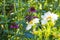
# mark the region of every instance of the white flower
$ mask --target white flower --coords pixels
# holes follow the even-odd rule
[[[29,24],[28,24],[26,28],[26,30],[30,30],[31,29],[33,25]]]
[[[42,24],[45,24],[50,20],[53,22],[57,20],[58,19],[58,15],[55,14],[50,12],[49,10],[48,12],[41,16],[42,20],[41,21]]]
[[[47,22],[47,20],[41,20],[41,24],[45,25]]]
[[[54,21],[58,19],[58,15],[52,13],[52,18]]]
[[[34,24],[35,23],[39,23],[39,19],[37,18],[36,18],[32,20]]]
[[[37,18],[35,18],[29,22],[26,28],[26,30],[30,30],[34,24],[39,23],[39,19]]]
[[[51,12],[49,10],[47,13],[43,13],[45,14],[40,17],[45,20],[50,20],[51,18]]]

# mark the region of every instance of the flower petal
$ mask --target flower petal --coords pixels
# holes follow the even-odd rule
[[[26,30],[30,30],[32,27],[31,23],[30,25],[29,23],[26,28]]]

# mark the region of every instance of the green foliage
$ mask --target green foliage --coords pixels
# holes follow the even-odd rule
[[[0,40],[57,40],[55,39],[60,40],[60,35],[59,37],[60,33],[60,0],[0,0]],[[37,17],[41,19],[41,14],[42,16],[45,12],[49,11],[56,13],[58,16],[59,14],[59,17],[57,21],[56,20],[56,24],[52,27],[48,26],[50,25],[48,23],[46,27],[41,25],[39,22],[38,26],[39,27],[35,29],[37,30],[39,34],[35,35],[34,34],[34,33],[29,32],[32,30],[26,31],[27,22],[26,24],[25,16],[28,15],[39,16]],[[10,28],[10,24],[14,22],[17,23],[19,27],[18,29],[14,29]],[[36,7],[34,8],[38,11],[35,13],[29,14],[29,8],[32,7]],[[13,13],[15,14],[10,14]],[[45,27],[45,28],[44,29],[44,27]],[[37,32],[36,31],[36,33],[37,33]]]

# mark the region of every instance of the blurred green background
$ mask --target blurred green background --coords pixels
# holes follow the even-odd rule
[[[26,25],[27,26],[25,18],[26,14],[27,16],[29,12],[28,11],[29,8],[31,7],[35,7],[37,11],[35,14],[32,15],[37,16],[40,18],[40,16],[44,14],[45,12],[50,11],[57,14],[58,16],[59,14],[59,17],[57,21],[56,22],[55,26],[53,26],[57,28],[52,28],[54,34],[56,31],[57,34],[60,33],[60,0],[0,0],[0,40],[41,40],[45,40],[43,36],[40,36],[40,39],[39,38],[37,35],[32,35],[34,34],[29,33],[29,30],[28,33],[25,29]],[[9,26],[11,22],[17,22],[15,23],[19,24],[19,28],[17,29],[13,29],[9,28]],[[48,37],[51,38],[48,40],[60,40],[60,36],[59,38],[57,37],[53,37],[50,35],[52,37]],[[10,13],[15,13],[13,14]],[[43,34],[43,33],[42,32],[42,34]]]

